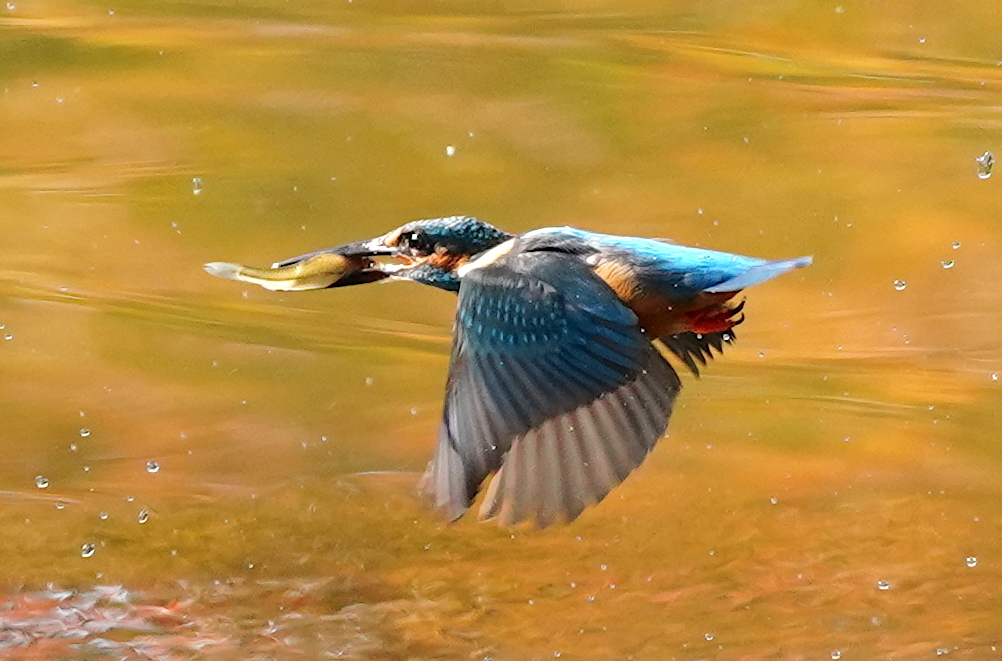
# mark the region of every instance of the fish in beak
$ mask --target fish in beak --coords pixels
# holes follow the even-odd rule
[[[396,254],[396,248],[384,244],[382,236],[309,253],[280,261],[267,268],[259,268],[224,262],[211,262],[204,265],[204,270],[213,276],[255,284],[273,291],[301,291],[355,285],[378,281],[389,277],[399,266],[391,264],[380,265],[373,258],[379,256]]]

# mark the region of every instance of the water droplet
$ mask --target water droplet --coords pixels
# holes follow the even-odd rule
[[[988,151],[976,158],[977,168],[977,175],[979,179],[988,179],[991,175],[994,162],[993,152]]]
[[[55,506],[57,510],[62,510],[65,508],[66,504],[65,502],[56,502]]]
[[[107,520],[109,515],[108,516],[108,512],[102,510],[99,514],[99,518],[102,520]]]
[[[6,5],[7,10],[12,11],[16,8],[15,3],[11,2],[7,2]]]
[[[454,155],[456,150],[456,148],[455,147],[450,145],[445,148],[445,154],[450,157]]]
[[[3,339],[8,341],[13,339],[15,337],[11,334],[5,334]]]
[[[69,446],[69,450],[75,452],[76,452],[78,448],[77,444],[73,443],[72,442]]]
[[[126,501],[129,502],[133,502],[135,498],[133,495],[127,495],[126,497]]]
[[[192,189],[192,193],[199,196],[202,191],[202,179],[199,177],[195,177],[191,179]]]
[[[704,637],[707,641],[711,641],[714,639],[714,635],[711,633],[706,633],[705,632]]]
[[[92,431],[88,428],[80,428],[79,433],[80,437],[84,437],[85,438],[90,436]]]
[[[92,543],[84,543],[81,548],[81,557],[86,558],[93,556],[96,550],[96,545]]]
[[[962,244],[961,243],[960,241],[956,241],[951,244],[951,248],[955,250],[960,248]]]
[[[936,651],[937,656],[941,656],[945,655],[949,653],[949,650],[946,648],[938,648]]]
[[[879,590],[889,590],[891,586],[890,582],[889,582],[885,580],[881,580],[877,582],[877,586]]]
[[[893,282],[893,284],[894,288],[898,291],[904,290],[905,289],[907,285],[906,285],[905,281],[898,279]]]
[[[367,386],[371,386],[374,382],[374,381],[373,377],[366,377],[365,381],[365,385]]]
[[[35,476],[35,483],[37,488],[42,489],[47,488],[50,484],[48,479],[41,475]]]
[[[137,521],[138,519],[138,523],[142,524],[146,523],[149,519],[149,511],[146,509],[142,509],[138,514]]]
[[[841,658],[842,654],[840,650],[835,650],[831,652],[830,656],[833,661],[837,661]]]
[[[992,373],[991,376],[991,380],[994,381],[998,381],[999,377],[999,374],[997,373]]]
[[[978,562],[977,558],[974,556],[968,556],[965,561],[968,568],[972,568],[976,567]]]
[[[770,501],[771,504],[775,505],[778,503],[778,499],[774,497],[770,497],[769,501]]]
[[[151,460],[146,462],[146,471],[149,473],[157,473],[160,469],[160,465],[155,461]]]
[[[955,265],[955,261],[953,260],[945,260],[941,262],[942,268],[946,269],[950,269],[951,268]]]

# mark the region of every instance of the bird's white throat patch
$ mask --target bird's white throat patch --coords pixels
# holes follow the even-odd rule
[[[460,279],[473,270],[489,266],[512,250],[514,245],[515,239],[511,239],[489,250],[475,260],[461,266],[457,270],[457,274]]]

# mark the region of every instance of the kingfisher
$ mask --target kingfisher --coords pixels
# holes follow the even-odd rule
[[[384,235],[290,258],[262,270],[218,261],[204,266],[210,274],[285,291],[347,286],[386,280],[409,280],[459,294],[442,418],[436,448],[419,488],[448,521],[459,519],[484,489],[479,516],[510,526],[526,522],[541,527],[575,520],[585,508],[599,502],[641,464],[665,432],[682,382],[666,356],[673,356],[694,374],[735,338],[734,327],[744,321],[743,302],[733,302],[739,291],[813,262],[811,257],[769,260],[679,245],[664,240],[602,234],[569,227],[547,227],[514,235],[468,215],[412,221]]]

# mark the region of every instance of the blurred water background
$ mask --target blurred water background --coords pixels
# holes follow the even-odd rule
[[[999,182],[983,154],[1002,150],[1002,12],[992,1],[866,0],[475,2],[469,0],[13,0],[0,10],[0,655],[11,658],[759,660],[997,658],[1002,639],[1002,382],[1002,274]],[[738,343],[696,379],[688,377],[667,437],[628,482],[570,527],[505,531],[470,520],[444,526],[412,493],[434,443],[449,352],[454,296],[407,283],[285,295],[211,278],[200,267],[213,259],[261,265],[310,250],[382,233],[413,218],[473,214],[511,231],[563,224],[774,258],[814,254],[815,265],[750,291]]]

